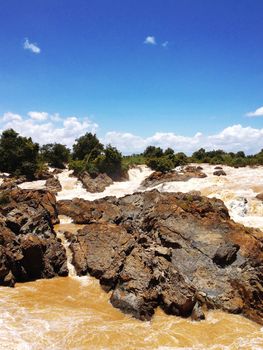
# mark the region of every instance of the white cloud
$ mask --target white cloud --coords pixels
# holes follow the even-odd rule
[[[38,54],[42,51],[41,50],[37,45],[36,43],[30,43],[28,39],[26,38],[23,45],[24,49],[29,50],[34,53],[37,54]]]
[[[155,37],[153,36],[147,36],[144,41],[144,44],[151,45],[155,45],[157,44],[156,41]]]
[[[63,118],[57,114],[51,115],[45,112],[29,112],[27,118],[20,115],[9,112],[6,112],[0,119],[0,132],[7,129],[12,128],[20,134],[24,136],[30,137],[36,142],[40,143],[41,145],[56,142],[64,144],[71,148],[76,138],[88,132],[95,133],[98,127],[98,124],[92,122],[88,119],[81,120],[75,116]],[[44,119],[38,116],[47,117]],[[33,114],[35,118],[31,118]]]
[[[161,44],[163,47],[167,47],[169,43],[170,42],[166,41]]]
[[[29,112],[28,113],[28,114],[31,119],[40,121],[47,120],[49,115],[48,113],[44,112],[31,111]]]
[[[158,132],[151,136],[143,138],[129,133],[108,132],[102,141],[105,143],[110,143],[119,149],[125,154],[141,152],[149,145],[159,146],[165,149],[169,147],[173,148],[177,152],[183,152],[190,154],[203,146],[206,150],[220,149],[237,152],[238,151],[243,150],[248,154],[252,154],[257,152],[263,148],[263,129],[258,129],[250,127],[243,127],[240,125],[234,125],[226,128],[214,135],[205,135],[199,132],[192,136],[188,136],[178,135],[172,132],[168,133]]]
[[[22,119],[22,117],[20,115],[12,113],[13,112],[6,112],[0,119],[1,120],[4,122],[12,122],[21,121]]]
[[[124,154],[138,153],[143,151],[147,146],[152,145],[159,146],[165,149],[169,147],[173,148],[177,152],[183,152],[190,154],[203,146],[206,150],[220,149],[236,152],[242,150],[249,154],[257,153],[261,149],[263,149],[263,128],[259,129],[250,127],[244,127],[240,124],[230,126],[215,134],[210,135],[206,135],[199,132],[192,136],[179,135],[173,132],[158,132],[148,137],[142,137],[128,132],[124,133],[113,131],[108,132],[100,139],[103,144],[111,144],[116,147]],[[0,132],[8,128],[12,128],[23,136],[31,137],[36,142],[42,144],[58,142],[71,147],[76,139],[87,132],[97,133],[98,125],[88,119],[81,119],[75,116],[67,117],[62,117],[57,114],[49,114],[45,112],[38,112],[29,112],[26,117],[10,112],[5,113],[0,118]],[[37,117],[32,119],[32,115]]]
[[[245,115],[248,117],[260,117],[262,116],[263,118],[263,106],[261,107],[260,107],[253,112],[250,112]]]

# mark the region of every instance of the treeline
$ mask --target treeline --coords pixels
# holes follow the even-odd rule
[[[23,175],[30,179],[41,178],[41,174],[47,171],[47,165],[58,168],[63,168],[67,165],[77,174],[87,171],[92,177],[96,177],[100,173],[105,173],[114,180],[118,180],[125,178],[128,168],[134,165],[144,164],[148,165],[151,169],[164,172],[169,171],[179,165],[185,165],[189,163],[207,163],[215,165],[220,164],[238,167],[259,165],[263,165],[263,150],[256,154],[246,156],[243,151],[235,153],[221,150],[207,151],[202,148],[195,152],[189,157],[182,152],[176,153],[170,148],[164,150],[159,147],[152,146],[148,146],[144,152],[140,154],[134,154],[130,156],[124,156],[114,147],[110,145],[104,146],[98,139],[96,134],[88,133],[75,140],[72,150],[59,143],[46,144],[41,147],[30,138],[24,137],[20,135],[11,128],[2,132],[0,139],[0,171],[9,173],[14,176],[19,176]]]
[[[121,179],[125,171],[125,167],[122,163],[122,154],[114,147],[110,145],[105,146],[101,144],[95,134],[88,133],[75,140],[72,151],[64,145],[58,143],[46,144],[41,147],[30,138],[21,136],[11,128],[2,132],[0,140],[0,171],[9,173],[14,176],[19,176],[23,175],[30,179],[41,178],[42,174],[47,170],[47,165],[54,167],[63,169],[67,165],[77,174],[87,170],[91,176],[95,176],[100,173],[105,173],[110,176],[113,180]]]

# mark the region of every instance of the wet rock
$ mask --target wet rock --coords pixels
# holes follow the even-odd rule
[[[263,201],[263,193],[259,193],[256,197],[257,199]]]
[[[79,179],[88,192],[94,193],[99,192],[103,192],[107,186],[111,185],[113,182],[113,181],[106,173],[100,174],[94,178],[91,177],[88,172],[83,172],[83,173],[79,175]]]
[[[233,313],[240,313],[262,324],[263,316],[263,234],[260,230],[247,228],[232,221],[223,202],[219,199],[203,197],[197,194],[163,193],[154,190],[126,196],[118,199],[111,197],[91,202],[83,200],[61,201],[58,206],[64,215],[73,214],[73,220],[88,224],[85,228],[70,238],[74,258],[73,262],[79,275],[89,273],[98,278],[106,291],[112,289],[111,304],[123,311],[143,320],[151,319],[157,306],[161,306],[166,313],[198,319],[203,317],[199,305],[206,308],[219,309]]]
[[[166,182],[179,181],[187,181],[191,179],[192,178],[204,178],[208,176],[204,173],[203,173],[201,168],[199,167],[191,166],[187,166],[179,172],[174,170],[169,172],[164,173],[162,172],[154,172],[150,175],[142,182],[141,186],[142,188],[153,187]]]
[[[217,166],[213,169],[217,170],[221,170],[224,169],[220,166]]]
[[[46,184],[45,185],[48,191],[52,193],[56,194],[63,189],[62,188],[62,187],[57,177],[51,177],[46,180]]]
[[[226,176],[226,174],[224,170],[217,170],[213,172],[213,175],[218,176]]]
[[[64,276],[68,274],[66,262],[66,253],[64,248],[61,243],[57,238],[53,228],[53,224],[59,221],[57,216],[56,203],[54,195],[46,191],[38,191],[24,190],[17,188],[13,188],[1,192],[2,200],[0,203],[0,285],[4,285],[13,286],[17,280],[21,282],[42,278],[49,278],[57,276]]]
[[[191,318],[194,321],[200,321],[205,319],[205,315],[199,303],[197,301],[192,311]]]

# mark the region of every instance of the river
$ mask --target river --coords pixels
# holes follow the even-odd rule
[[[68,230],[74,233],[80,227],[71,223],[69,218],[61,217],[61,224],[55,227],[67,251],[70,276],[66,278],[57,278],[50,280],[40,280],[23,284],[18,284],[13,289],[0,287],[0,349],[38,350],[49,349],[55,350],[110,349],[153,349],[166,350],[170,349],[253,350],[263,349],[263,328],[241,316],[227,314],[220,311],[210,311],[206,313],[206,320],[199,322],[191,322],[191,320],[165,315],[159,308],[151,322],[142,322],[123,314],[118,310],[113,308],[109,302],[109,296],[101,290],[98,281],[91,277],[76,277],[71,261],[71,255],[68,247],[68,243],[59,231]],[[263,167],[237,169],[224,167],[227,177],[217,177],[212,175],[213,167],[203,164],[204,171],[209,177],[202,179],[192,179],[187,182],[172,182],[157,186],[160,191],[178,191],[187,192],[196,189],[206,196],[221,198],[227,206],[233,219],[246,225],[263,229],[263,203],[255,199],[256,194],[263,191]],[[130,171],[130,180],[122,183],[115,183],[107,188],[103,193],[90,194],[86,192],[76,178],[69,176],[71,172],[64,171],[59,177],[62,187],[62,191],[58,193],[57,199],[67,199],[78,197],[92,200],[109,195],[115,195],[119,197],[137,190],[142,180],[150,174],[150,170],[145,167],[139,167]],[[43,187],[44,183],[36,182],[22,184],[23,188],[34,188]]]

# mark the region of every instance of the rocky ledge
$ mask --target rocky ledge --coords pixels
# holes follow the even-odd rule
[[[53,229],[53,225],[59,222],[55,198],[53,194],[47,191],[41,190],[37,191],[25,190],[14,187],[13,188],[0,191],[0,285],[14,286],[15,282],[22,282],[42,278],[50,278],[56,276],[64,276],[68,275],[68,271],[66,261],[66,253],[61,241],[57,239]]]
[[[191,315],[195,319],[202,319],[206,309],[221,309],[227,312],[241,314],[259,323],[263,324],[263,234],[260,230],[247,228],[232,221],[224,204],[221,200],[180,193],[162,193],[155,190],[147,192],[129,195],[119,199],[112,197],[92,202],[79,199],[58,202],[59,213],[71,216],[76,223],[88,224],[75,235],[66,232],[67,237],[71,242],[70,247],[73,253],[73,261],[78,275],[90,274],[99,279],[102,286],[107,292],[111,291],[110,300],[113,306],[142,320],[150,320],[156,307],[160,305],[166,313],[186,317]]]
[[[189,166],[187,166],[180,171],[173,170],[165,173],[157,171],[154,172],[150,175],[142,182],[141,186],[142,190],[144,188],[153,187],[163,183],[175,181],[187,181],[191,179],[192,178],[204,178],[208,176],[203,172],[201,167]]]
[[[81,182],[88,192],[93,193],[99,192],[103,192],[106,188],[108,186],[112,184],[113,182],[113,180],[106,174],[105,173],[97,175],[96,177],[92,178],[89,173],[85,171],[86,172],[81,173],[78,177]]]

